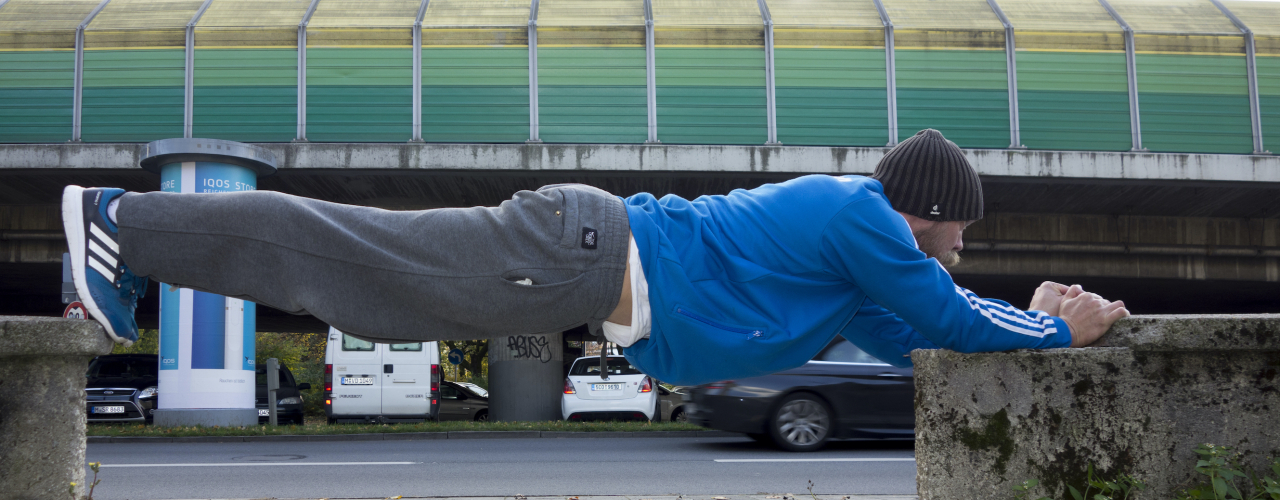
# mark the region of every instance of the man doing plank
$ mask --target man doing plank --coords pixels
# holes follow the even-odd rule
[[[752,189],[688,200],[669,195],[659,199],[645,192],[623,199],[584,185],[556,185],[520,192],[498,206],[399,212],[336,204],[270,192],[204,194],[126,193],[119,189],[66,187],[63,212],[77,290],[89,311],[119,343],[138,338],[133,313],[149,277],[168,284],[249,300],[297,314],[310,314],[343,331],[376,342],[413,342],[563,331],[582,324],[622,346],[630,363],[659,380],[684,385],[770,373],[802,365],[839,334],[885,362],[905,367],[911,349],[945,348],[965,352],[1090,345],[1128,310],[1080,289],[1046,282],[1036,293],[1029,312],[957,287],[940,263],[956,259],[965,226],[982,217],[982,188],[977,174],[955,145],[930,128],[901,143],[880,161],[872,177],[812,175]]]

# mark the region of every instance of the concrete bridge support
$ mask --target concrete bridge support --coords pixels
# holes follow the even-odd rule
[[[86,400],[85,393],[85,372],[92,356],[110,353],[113,345],[97,322],[56,318],[0,316],[0,388],[6,396],[0,399],[0,500],[37,500],[69,497],[69,489],[75,484],[71,498],[81,498],[85,493]]]
[[[1244,454],[1246,468],[1262,473],[1270,457],[1280,454],[1280,315],[1246,315],[1238,316],[1137,316],[1119,321],[1093,348],[965,354],[942,350],[915,352],[918,493],[922,500],[984,500],[1012,497],[1011,488],[1029,479],[1039,479],[1042,491],[1032,491],[1032,497],[1068,498],[1067,484],[1084,491],[1086,468],[1091,463],[1103,478],[1112,479],[1124,472],[1144,481],[1150,486],[1138,499],[1168,499],[1184,488],[1203,482],[1204,476],[1195,473],[1197,445],[1205,443],[1233,447]]]

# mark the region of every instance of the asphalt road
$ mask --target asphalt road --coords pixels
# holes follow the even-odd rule
[[[809,480],[816,494],[915,494],[915,457],[910,443],[837,442],[816,453],[788,453],[755,443],[747,438],[537,438],[533,439],[471,439],[399,441],[267,443],[130,443],[88,444],[87,459],[103,463],[94,499],[289,498],[424,496],[587,495],[708,495],[775,493],[806,493]]]

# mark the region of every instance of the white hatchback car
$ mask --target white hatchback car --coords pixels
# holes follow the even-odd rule
[[[562,397],[562,414],[564,419],[573,421],[596,420],[651,420],[655,417],[658,401],[657,383],[634,367],[622,356],[608,356],[608,379],[602,379],[600,372],[600,356],[580,357],[574,362],[566,379]]]

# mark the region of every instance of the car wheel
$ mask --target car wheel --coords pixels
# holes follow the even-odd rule
[[[490,419],[487,410],[482,410],[475,415],[474,419],[475,421],[486,422]]]
[[[827,405],[812,394],[800,393],[785,398],[775,412],[769,426],[770,435],[778,446],[788,451],[799,452],[815,451],[823,447],[830,436],[832,423],[831,412]]]
[[[687,414],[682,407],[680,407],[675,410],[671,416],[670,420],[673,422],[688,423],[689,419]]]
[[[337,421],[337,419],[333,418],[327,418],[327,424],[332,425],[334,425]]]

